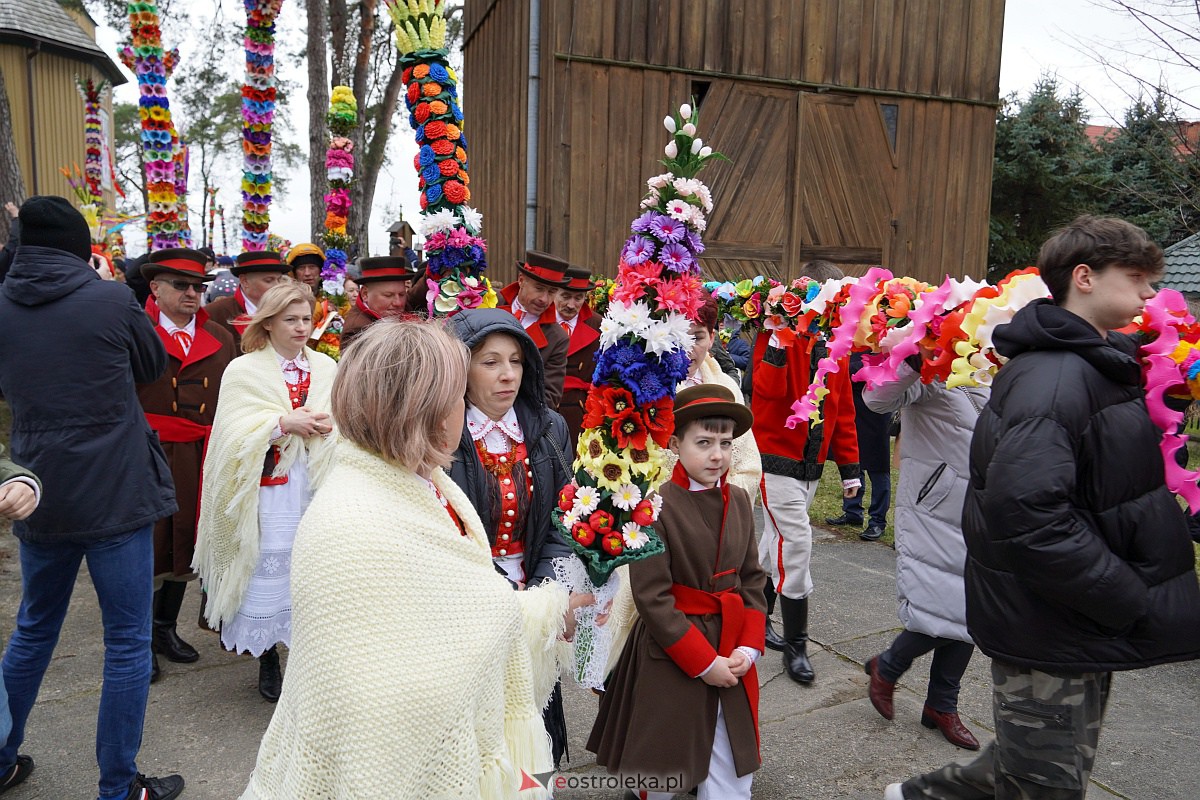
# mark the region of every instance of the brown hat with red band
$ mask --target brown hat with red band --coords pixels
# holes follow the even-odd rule
[[[719,384],[702,384],[688,387],[677,394],[674,406],[675,431],[681,430],[691,421],[708,417],[726,417],[732,419],[734,423],[733,437],[739,437],[748,431],[753,423],[753,415],[750,409],[742,403],[737,402],[731,390]]]
[[[394,281],[412,281],[420,277],[420,272],[412,267],[407,258],[400,256],[381,256],[377,257],[366,257],[359,259],[358,263],[361,270],[361,276],[356,281],[361,284],[375,282]]]
[[[540,251],[531,250],[527,252],[525,263],[517,262],[517,268],[520,273],[540,282],[555,287],[564,287],[567,283],[566,273],[570,266],[566,261]]]
[[[570,266],[566,271],[565,276],[569,282],[561,288],[572,291],[588,291],[591,287],[591,275],[590,270],[574,266]]]
[[[292,268],[282,260],[279,253],[271,251],[250,251],[239,254],[236,258],[236,265],[230,270],[233,275],[238,276],[248,273],[262,272],[288,273]]]
[[[205,269],[208,259],[206,254],[192,248],[170,248],[151,252],[141,271],[145,279],[152,280],[161,274],[189,277],[205,283],[211,280]]]

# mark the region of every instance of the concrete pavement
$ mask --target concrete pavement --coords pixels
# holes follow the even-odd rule
[[[817,681],[812,687],[799,687],[782,674],[779,655],[768,652],[760,663],[763,768],[756,774],[754,796],[766,800],[822,800],[826,798],[880,798],[885,784],[969,755],[918,724],[929,657],[916,663],[897,691],[895,722],[884,721],[869,704],[861,663],[884,648],[899,629],[894,612],[894,552],[885,545],[864,543],[818,529],[812,569],[816,583],[811,620]],[[191,587],[181,616],[183,636],[201,651],[201,659],[193,665],[164,664],[164,679],[152,687],[139,768],[151,775],[179,772],[187,779],[186,800],[224,800],[238,796],[255,761],[258,744],[273,709],[256,694],[257,662],[222,652],[217,637],[194,627],[199,598]],[[1194,662],[1117,675],[1089,798],[1107,797],[1194,800],[1200,797],[1200,665]],[[95,596],[85,571],[80,577],[63,634],[29,724],[24,752],[33,756],[38,766],[29,783],[8,793],[11,800],[95,798],[94,730],[102,661],[101,629]],[[564,683],[572,757],[563,772],[573,776],[602,774],[584,748],[595,710],[595,698],[568,681]],[[977,653],[963,682],[961,708],[966,724],[985,742],[991,735],[988,660]],[[15,539],[0,536],[0,630],[10,630],[20,594]],[[560,790],[563,800],[620,797],[615,791]]]

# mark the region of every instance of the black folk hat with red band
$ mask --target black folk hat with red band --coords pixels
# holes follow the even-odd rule
[[[676,432],[683,430],[689,422],[708,417],[726,417],[732,419],[734,423],[733,437],[739,437],[750,429],[753,423],[753,415],[750,409],[741,403],[737,402],[731,390],[719,384],[706,384],[686,387],[676,395],[674,407],[674,423]]]
[[[358,263],[361,270],[361,276],[357,280],[358,284],[389,281],[412,281],[419,277],[420,272],[413,269],[406,257],[399,256],[362,257]]]
[[[279,253],[271,251],[251,251],[242,253],[237,256],[235,266],[230,269],[231,273],[236,276],[249,273],[264,272],[286,273],[291,271],[291,267],[281,259]]]
[[[170,248],[152,252],[140,271],[146,280],[152,280],[161,275],[189,277],[205,284],[211,280],[205,269],[208,259],[205,253],[189,248]]]
[[[571,291],[588,291],[591,287],[591,274],[589,270],[573,266],[569,266],[566,272],[565,276],[568,282],[561,288]]]
[[[567,283],[566,273],[570,266],[566,261],[540,251],[531,250],[527,252],[525,263],[517,262],[517,268],[520,273],[537,281],[557,288],[564,287]]]

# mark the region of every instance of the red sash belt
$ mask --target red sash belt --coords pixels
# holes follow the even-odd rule
[[[157,434],[161,442],[182,443],[203,441],[201,456],[201,467],[197,484],[196,514],[198,522],[200,501],[202,486],[203,464],[211,431],[211,426],[199,424],[180,417],[146,412],[145,416],[149,425]]]
[[[568,375],[564,379],[564,391],[579,390],[588,391],[592,388],[592,384],[576,376]]]
[[[670,591],[675,599],[675,606],[678,611],[690,615],[718,614],[722,617],[720,642],[717,651],[719,656],[728,657],[736,645],[737,639],[742,629],[745,606],[741,594],[731,589],[712,593],[674,582]]]
[[[744,599],[733,588],[712,593],[674,582],[670,591],[675,599],[675,606],[678,611],[690,615],[718,614],[722,617],[721,634],[718,649],[718,656],[729,657],[743,628],[745,612]],[[759,688],[756,664],[740,679],[747,695],[756,735],[756,745],[761,749],[761,740],[758,721]]]

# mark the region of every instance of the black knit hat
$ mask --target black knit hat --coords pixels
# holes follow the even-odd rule
[[[19,209],[20,233],[20,246],[38,246],[62,250],[77,256],[86,262],[91,256],[91,235],[86,221],[67,199],[59,196],[34,196],[25,201]]]

